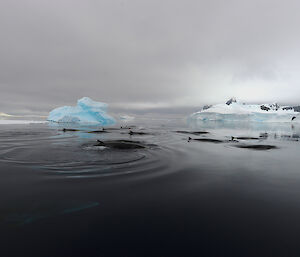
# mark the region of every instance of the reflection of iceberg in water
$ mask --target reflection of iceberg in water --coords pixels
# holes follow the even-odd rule
[[[110,125],[115,123],[114,119],[106,113],[107,109],[107,104],[100,102],[96,102],[87,97],[82,97],[84,98],[79,99],[76,106],[65,106],[57,108],[53,110],[49,113],[48,120],[51,121],[61,123],[91,123],[103,125]]]
[[[193,120],[210,121],[240,121],[263,122],[300,122],[300,114],[298,111],[298,107],[293,107],[285,106],[281,107],[277,104],[273,104],[251,105],[239,103],[234,99],[231,99],[224,104],[218,104],[210,106],[205,106],[199,111],[193,114],[189,117],[189,121]]]
[[[23,210],[20,210],[16,213],[8,213],[7,217],[4,218],[4,222],[9,224],[20,225],[27,225],[34,222],[38,221],[38,220],[50,218],[55,216],[64,215],[76,212],[83,211],[90,208],[96,207],[100,204],[97,202],[90,202],[92,201],[84,202],[76,201],[72,201],[68,203],[51,203],[47,205],[38,205],[34,210],[30,210],[27,212]]]

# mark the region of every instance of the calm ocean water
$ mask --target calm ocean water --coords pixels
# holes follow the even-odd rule
[[[0,125],[0,256],[191,256],[299,256],[300,212],[300,126],[288,124],[223,123],[217,122],[185,124],[182,120],[162,120],[153,122],[135,122],[122,127],[99,128],[95,127],[58,126],[47,124]]]

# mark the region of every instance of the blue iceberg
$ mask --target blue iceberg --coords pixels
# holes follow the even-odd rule
[[[61,123],[75,123],[94,124],[107,125],[111,125],[115,123],[115,119],[107,114],[107,103],[98,102],[94,101],[88,97],[83,97],[77,101],[77,106],[65,106],[57,108],[51,111],[47,119],[49,121]]]

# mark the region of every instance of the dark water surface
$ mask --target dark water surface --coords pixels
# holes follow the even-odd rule
[[[0,125],[0,256],[163,256],[300,256],[300,140],[300,126],[285,124],[194,123],[188,126],[182,121],[171,122],[162,121],[154,123],[143,123],[129,124],[131,129],[118,127],[105,129],[94,127],[69,127],[64,132],[62,127],[46,124],[18,125]]]

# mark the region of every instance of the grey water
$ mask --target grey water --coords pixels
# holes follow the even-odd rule
[[[182,119],[136,121],[125,125],[105,128],[86,126],[59,126],[54,124],[0,125],[0,256],[232,256],[299,256],[300,212],[300,124],[281,123],[195,122],[188,124]]]

